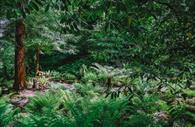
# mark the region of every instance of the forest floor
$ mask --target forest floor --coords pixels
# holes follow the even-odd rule
[[[50,86],[44,89],[36,89],[30,88],[32,89],[27,89],[20,91],[12,96],[10,98],[10,103],[18,107],[24,107],[28,102],[29,104],[29,98],[35,96],[37,94],[43,94],[47,91],[51,89],[54,89],[52,88],[56,86],[53,85],[60,84],[61,86],[61,88],[68,90],[73,90],[75,89],[73,85],[71,84],[58,82],[50,81],[52,82],[48,82],[48,84],[52,84]]]

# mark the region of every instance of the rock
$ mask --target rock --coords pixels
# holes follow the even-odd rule
[[[168,113],[164,111],[162,111],[154,113],[154,116],[155,120],[159,121],[160,120],[168,120],[170,117]]]
[[[192,90],[195,90],[195,85],[191,85],[189,88]]]
[[[190,105],[195,105],[195,98],[190,98],[192,99],[186,99],[186,103]]]
[[[25,97],[17,96],[15,96],[10,99],[11,104],[12,104],[18,107],[24,107],[29,101],[29,99]]]

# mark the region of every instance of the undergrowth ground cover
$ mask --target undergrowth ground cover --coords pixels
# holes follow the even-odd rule
[[[188,86],[189,81],[186,79],[185,75],[178,79],[165,78],[161,79],[156,76],[152,78],[148,74],[140,75],[136,75],[138,72],[132,69],[122,68],[114,68],[110,66],[103,66],[96,63],[93,66],[89,67],[83,65],[80,71],[81,79],[70,77],[72,84],[68,84],[75,88],[71,89],[64,87],[64,83],[59,81],[62,77],[59,80],[59,72],[51,73],[49,74],[53,74],[54,82],[47,80],[43,83],[49,83],[48,88],[43,94],[39,91],[35,92],[35,96],[29,97],[29,102],[23,107],[11,104],[10,99],[13,93],[11,93],[5,96],[1,97],[0,108],[0,114],[1,126],[7,126],[5,125],[22,127],[27,126],[50,126],[54,127],[58,126],[77,127],[91,127],[95,126],[100,127],[100,126],[107,127],[143,127],[152,126],[156,127],[165,126],[193,126],[195,116],[194,111],[195,95],[195,91],[190,89]],[[54,77],[56,73],[58,77]],[[66,80],[68,80],[68,76],[66,76]]]

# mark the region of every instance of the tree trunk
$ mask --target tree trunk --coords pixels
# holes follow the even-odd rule
[[[16,24],[16,32],[15,36],[16,40],[15,51],[15,75],[14,90],[18,91],[19,90],[24,89],[26,87],[25,80],[25,74],[26,76],[25,67],[25,63],[24,59],[25,53],[24,44],[25,30],[25,26],[24,21],[23,19],[19,19]]]
[[[37,47],[36,52],[36,76],[37,76],[40,70],[40,49],[41,48]]]

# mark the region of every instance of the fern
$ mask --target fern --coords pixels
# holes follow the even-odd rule
[[[45,110],[50,109],[56,108],[54,107],[58,104],[60,97],[61,99],[61,93],[56,93],[58,92],[50,91],[52,92],[48,92],[44,93],[44,96],[43,93],[41,93],[37,94],[34,98],[33,96],[30,101],[32,102],[27,105],[27,110],[29,110],[31,112],[40,113]]]
[[[16,119],[17,114],[19,113],[19,109],[18,108],[14,108],[13,105],[12,105],[7,102],[8,98],[6,97],[2,98],[0,98],[0,126],[4,127],[4,126],[12,124],[12,121],[13,123]]]

